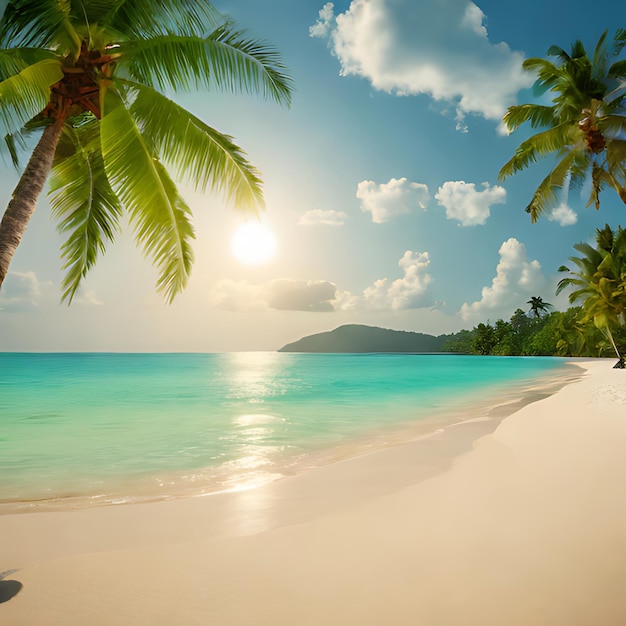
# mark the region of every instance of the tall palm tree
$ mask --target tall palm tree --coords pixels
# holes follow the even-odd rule
[[[532,128],[545,128],[521,143],[513,156],[502,168],[498,176],[501,181],[541,158],[551,154],[557,157],[556,165],[539,185],[526,209],[533,222],[548,208],[557,202],[557,191],[565,186],[578,188],[587,180],[591,181],[588,205],[594,204],[597,210],[600,205],[600,193],[604,187],[612,187],[626,204],[626,60],[617,60],[626,42],[626,29],[619,29],[609,45],[606,32],[599,38],[593,57],[589,58],[581,41],[573,43],[570,54],[558,46],[552,46],[548,51],[548,56],[557,58],[557,64],[542,58],[528,58],[523,63],[524,69],[537,72],[536,88],[541,94],[549,90],[554,94],[552,106],[537,104],[526,104],[510,107],[503,119],[511,133],[528,121]]]
[[[612,332],[626,324],[626,231],[620,225],[616,233],[607,225],[602,229],[596,229],[596,248],[584,242],[577,244],[573,247],[581,253],[582,257],[570,257],[578,269],[574,271],[565,266],[560,266],[559,271],[569,272],[570,276],[563,279],[558,283],[557,294],[567,287],[575,287],[569,295],[570,303],[582,301],[582,315],[580,322],[584,324],[591,321],[606,335],[618,356],[619,362],[623,367],[624,359],[617,346]]]
[[[536,297],[532,296],[530,300],[526,303],[531,305],[530,310],[534,315],[537,320],[542,312],[547,312],[548,308],[554,306],[546,301],[545,303],[541,297]]]
[[[0,24],[0,134],[15,164],[27,137],[36,131],[42,134],[18,183],[0,225],[0,286],[36,205],[37,200],[50,174],[50,202],[61,231],[68,236],[62,248],[65,270],[63,298],[70,302],[82,279],[118,231],[123,210],[128,213],[138,243],[159,269],[157,288],[170,302],[185,285],[192,263],[190,211],[167,171],[201,190],[210,187],[244,210],[255,211],[263,204],[261,177],[229,135],[222,134],[168,98],[165,93],[207,87],[239,92],[259,93],[282,104],[289,104],[292,86],[278,53],[262,41],[250,39],[204,0],[7,0]]]

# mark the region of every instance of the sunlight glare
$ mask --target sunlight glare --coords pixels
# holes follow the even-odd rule
[[[274,255],[276,248],[276,239],[274,234],[267,226],[257,222],[246,222],[237,229],[231,243],[231,248],[236,259],[242,263],[250,265],[259,265],[269,262]]]

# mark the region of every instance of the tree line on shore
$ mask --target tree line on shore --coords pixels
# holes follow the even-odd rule
[[[480,323],[470,331],[464,330],[451,337],[443,347],[444,351],[474,354],[513,355],[608,356],[614,352],[618,358],[617,367],[624,367],[624,355],[626,351],[626,230],[619,226],[615,231],[607,224],[604,228],[596,230],[596,246],[583,242],[573,246],[581,255],[569,257],[573,265],[559,268],[566,276],[558,283],[557,294],[570,287],[569,300],[571,304],[582,303],[563,312],[547,312],[553,306],[535,295],[526,303],[530,305],[530,316],[520,308],[516,310],[508,322],[500,319],[494,323]]]
[[[611,357],[614,353],[614,349],[606,334],[592,323],[580,323],[584,318],[583,307],[575,306],[563,311],[554,311],[540,316],[530,315],[519,307],[508,321],[499,319],[494,322],[480,323],[470,330],[462,330],[450,336],[442,346],[442,351],[462,354],[515,356]],[[617,328],[613,335],[617,345],[626,346],[626,326]]]

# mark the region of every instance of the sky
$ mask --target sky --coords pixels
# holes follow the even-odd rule
[[[342,0],[331,3],[314,0],[216,0],[215,6],[255,37],[267,41],[279,51],[296,86],[291,107],[284,107],[254,96],[201,91],[173,97],[214,128],[233,136],[263,176],[266,208],[261,217],[268,245],[257,248],[255,240],[232,246],[249,219],[212,191],[201,194],[181,186],[195,217],[194,267],[186,290],[170,305],[155,291],[156,271],[136,248],[128,225],[91,272],[71,306],[61,303],[60,238],[43,193],[0,293],[0,351],[211,352],[274,350],[305,335],[331,330],[343,324],[361,324],[440,335],[511,317],[516,308],[527,310],[530,297],[538,295],[561,311],[569,307],[566,294],[554,295],[559,269],[575,253],[574,243],[593,240],[596,227],[626,225],[626,208],[613,191],[603,192],[600,211],[587,207],[578,192],[571,192],[534,225],[524,210],[550,162],[539,163],[503,182],[497,180],[499,170],[530,131],[524,127],[507,136],[500,121],[508,106],[533,100],[533,76],[520,68],[525,57],[544,57],[553,43],[567,49],[579,38],[591,52],[603,30],[626,25],[626,6],[609,0],[597,0],[592,9],[582,0],[527,0],[515,3],[498,0]],[[6,206],[19,177],[10,164],[0,165],[0,206]]]

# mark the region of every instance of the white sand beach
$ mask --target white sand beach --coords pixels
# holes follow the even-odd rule
[[[4,626],[170,626],[233,626],[384,625],[404,626],[622,626],[626,618],[626,372],[612,369],[613,360],[581,361],[584,377],[506,417],[495,430],[480,419],[451,427],[446,434],[390,448],[286,478],[253,490],[152,503],[75,510],[0,515],[0,623]]]

